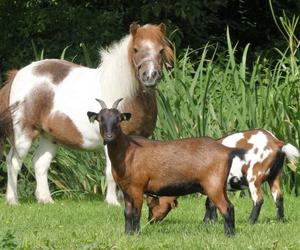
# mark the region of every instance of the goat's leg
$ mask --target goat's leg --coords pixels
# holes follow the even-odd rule
[[[33,139],[25,134],[26,133],[20,133],[20,136],[19,134],[15,134],[14,139],[15,140],[14,145],[10,150],[10,151],[7,157],[7,170],[8,178],[7,185],[6,198],[6,202],[11,205],[16,204],[18,203],[17,190],[17,180],[18,174],[21,168],[23,161],[27,154],[29,149],[30,149],[32,142]]]
[[[259,216],[260,212],[262,206],[264,201],[263,199],[263,195],[261,187],[261,184],[262,182],[260,178],[258,179],[255,180],[257,181],[250,181],[249,183],[249,187],[253,203],[253,207],[249,218],[249,222],[250,224],[254,224],[257,220]]]
[[[117,197],[117,187],[112,175],[111,164],[111,162],[108,153],[107,146],[105,146],[105,150],[106,166],[106,171],[105,169],[107,185],[106,202],[111,205],[115,205],[120,206],[120,204]]]
[[[140,230],[140,222],[141,212],[143,200],[143,193],[138,192],[134,192],[133,195],[125,195],[124,199],[125,203],[125,209],[124,213],[125,217],[125,233],[130,234],[138,233]]]
[[[206,211],[205,214],[203,221],[207,224],[212,224],[216,222],[217,218],[217,213],[216,208],[210,199],[207,197],[205,204]]]
[[[124,199],[125,205],[124,211],[125,223],[125,233],[128,234],[132,234],[133,232],[133,222],[132,218],[133,208],[133,204],[130,200],[125,197]]]
[[[269,184],[274,201],[276,205],[277,215],[277,220],[279,221],[283,221],[284,219],[284,212],[283,197],[280,186],[280,182],[281,174],[280,172],[275,178],[274,180],[270,181],[269,180]]]
[[[50,192],[48,182],[48,170],[50,166],[52,160],[55,155],[57,146],[53,143],[45,138],[41,137],[39,142],[39,146],[33,157],[33,164],[34,166],[37,185],[35,194],[38,201],[40,203],[46,204],[47,203],[53,203]]]
[[[231,236],[235,234],[235,222],[234,207],[230,202],[228,198],[225,190],[223,190],[216,188],[209,188],[211,189],[206,189],[206,192],[208,197],[211,201],[218,209],[222,215],[224,219],[224,230],[226,235]]]
[[[142,207],[143,201],[143,193],[142,189],[132,190],[133,206],[133,227],[134,233],[138,233],[140,230],[140,220]]]

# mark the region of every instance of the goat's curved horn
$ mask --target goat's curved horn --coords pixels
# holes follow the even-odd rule
[[[103,109],[107,108],[107,106],[103,100],[99,99],[96,98],[96,102],[97,100],[100,104],[102,108]]]
[[[117,108],[119,104],[123,99],[124,98],[121,98],[117,100],[113,103],[112,108],[118,109]]]

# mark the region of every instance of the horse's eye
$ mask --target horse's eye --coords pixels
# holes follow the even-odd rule
[[[138,49],[137,48],[133,48],[133,52],[136,53],[138,52]]]
[[[159,53],[162,54],[164,53],[164,48],[160,49]]]

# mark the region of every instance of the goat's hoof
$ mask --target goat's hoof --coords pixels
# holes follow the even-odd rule
[[[278,218],[277,217],[277,222],[281,223],[285,223],[286,221],[286,219],[282,217]]]
[[[203,222],[208,225],[212,225],[216,223],[216,219],[205,218],[204,217]]]
[[[256,220],[251,219],[250,218],[248,222],[250,225],[254,225],[256,222]]]
[[[227,237],[231,237],[235,236],[235,231],[229,231],[231,232],[227,232],[225,233]]]

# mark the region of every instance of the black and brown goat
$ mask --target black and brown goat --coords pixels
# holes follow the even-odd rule
[[[139,232],[140,228],[140,218],[144,194],[164,196],[179,196],[197,192],[205,193],[214,203],[224,218],[224,225],[225,233],[229,235],[233,235],[235,231],[234,216],[234,208],[228,199],[226,192],[226,187],[227,179],[233,158],[243,158],[244,150],[236,149],[231,149],[223,145],[208,137],[174,140],[165,142],[150,140],[144,138],[125,135],[120,128],[120,122],[130,120],[131,113],[120,113],[117,109],[118,103],[123,99],[119,99],[113,105],[111,109],[108,109],[103,101],[98,100],[102,107],[100,113],[88,112],[88,116],[91,121],[96,120],[99,122],[100,131],[104,140],[104,144],[107,144],[109,157],[112,163],[112,171],[114,179],[123,192],[125,204],[125,233],[132,233]]]
[[[249,188],[253,203],[253,207],[249,219],[249,223],[253,224],[257,221],[263,202],[263,197],[262,186],[263,182],[267,181],[270,187],[273,198],[276,205],[277,215],[278,220],[284,220],[284,214],[283,197],[280,186],[281,173],[285,157],[292,162],[299,156],[299,152],[297,148],[290,144],[277,139],[275,136],[265,129],[255,129],[246,131],[235,133],[218,140],[218,142],[226,146],[242,148],[246,150],[245,159],[241,161],[238,159],[234,159],[228,178],[227,185],[227,189],[231,191],[245,189]],[[158,198],[149,198],[149,218],[153,221],[159,221],[165,218],[173,206],[172,205],[177,203],[176,197],[162,197]],[[216,208],[208,197],[206,203],[206,212],[204,220],[207,224],[215,221],[217,217]]]

